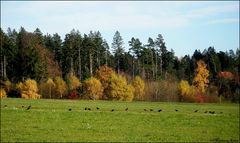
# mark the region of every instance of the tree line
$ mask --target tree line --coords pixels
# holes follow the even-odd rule
[[[63,41],[58,33],[43,35],[39,28],[32,32],[26,31],[22,26],[19,31],[13,30],[9,28],[6,33],[1,29],[1,53],[0,57],[1,61],[1,66],[0,75],[2,81],[9,80],[14,83],[20,82],[29,78],[34,79],[38,82],[59,76],[66,80],[69,75],[75,75],[81,82],[95,75],[97,70],[102,66],[105,65],[115,70],[117,74],[121,74],[127,77],[128,81],[136,76],[140,76],[146,82],[176,81],[185,80],[192,84],[195,76],[195,69],[197,69],[197,61],[201,60],[206,63],[206,67],[209,71],[209,84],[216,87],[219,95],[230,96],[236,100],[235,94],[239,93],[239,49],[226,51],[216,51],[213,46],[208,48],[203,51],[197,50],[191,55],[187,55],[180,57],[175,56],[174,50],[169,50],[166,46],[163,36],[159,33],[156,38],[148,37],[148,42],[144,44],[136,37],[131,38],[128,43],[124,43],[119,31],[115,31],[111,45],[108,44],[99,31],[91,31],[87,34],[82,34],[77,30],[74,29],[67,33]],[[127,44],[131,47],[127,52],[123,45]],[[229,73],[233,75],[230,80],[228,77]]]

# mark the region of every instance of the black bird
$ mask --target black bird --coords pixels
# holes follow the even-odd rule
[[[4,108],[8,106],[6,105],[4,105]]]
[[[221,115],[223,112],[220,112]]]
[[[193,111],[196,112],[198,112],[198,110]]]
[[[207,111],[203,112],[205,113],[209,112]]]
[[[125,111],[128,111],[128,108],[126,108]]]
[[[85,111],[86,110],[89,108],[85,107]]]
[[[91,109],[92,108],[88,108],[89,112]]]
[[[24,108],[24,106],[21,107]]]
[[[212,114],[215,114],[215,111],[212,111]]]
[[[157,111],[160,112],[163,110],[161,109],[159,110]]]
[[[177,111],[179,110],[175,109],[176,112],[179,112]]]
[[[150,109],[150,111],[153,111],[153,109]]]
[[[110,111],[113,112],[115,110],[113,109]]]
[[[73,110],[71,109],[70,107],[69,111]]]
[[[32,105],[28,106],[27,110],[28,110],[32,107],[30,106]]]
[[[97,107],[95,108],[98,110],[101,108]]]
[[[147,111],[147,109],[144,109],[144,111]]]

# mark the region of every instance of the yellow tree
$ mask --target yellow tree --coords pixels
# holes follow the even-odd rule
[[[72,74],[71,73],[68,77],[67,75],[68,86],[69,90],[74,90],[78,88],[79,86],[80,88],[80,82],[78,78]]]
[[[56,87],[56,91],[60,94],[60,98],[62,98],[63,93],[66,92],[67,88],[67,86],[65,82],[61,77],[58,76],[54,78],[54,80]]]
[[[102,98],[103,92],[103,88],[101,82],[97,79],[93,77],[92,77],[88,79],[83,82],[84,97],[85,96],[91,98],[89,99],[97,100]]]
[[[117,100],[123,100],[132,101],[132,100],[134,96],[134,87],[133,89],[132,85],[128,85],[126,80],[127,79],[122,76],[115,73],[112,73],[110,78],[109,79],[109,85],[106,90],[107,95],[110,99]]]
[[[113,69],[105,65],[100,67],[98,68],[100,69],[96,70],[96,75],[95,75],[97,79],[99,79],[102,84],[103,88],[106,89],[108,85],[108,81],[111,76],[112,73],[114,72]]]
[[[134,88],[134,97],[138,99],[142,100],[143,96],[144,96],[144,92],[145,86],[144,81],[138,76],[136,76],[133,81],[132,85]]]
[[[51,78],[48,78],[47,82],[46,82],[49,93],[50,99],[52,98],[52,91],[56,85],[55,84]]]
[[[24,83],[21,82],[16,85],[17,89],[20,91],[21,95],[22,98],[29,99],[39,99],[40,97],[39,93],[38,95],[38,91],[37,82],[36,81],[31,79],[26,79],[28,80],[24,81]]]
[[[2,88],[0,88],[0,99],[3,98],[7,97],[5,90]]]
[[[208,66],[203,62],[205,61],[199,60],[197,63],[197,68],[195,70],[195,76],[193,80],[193,85],[197,88],[199,92],[204,93],[206,88],[208,87],[209,79],[208,81],[209,73],[209,72],[206,67]]]

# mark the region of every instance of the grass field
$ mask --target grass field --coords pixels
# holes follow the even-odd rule
[[[15,141],[44,142],[68,141],[67,142],[105,141],[136,142],[159,141],[169,142],[167,141],[188,142],[211,141],[230,141],[239,142],[239,104],[201,104],[179,103],[147,102],[128,102],[108,101],[64,100],[50,100],[42,99],[38,100],[10,99],[1,99],[1,142]],[[203,113],[206,111],[215,111],[215,114]],[[84,111],[85,107],[91,108],[91,110]],[[30,110],[26,110],[29,105],[31,105]],[[160,108],[164,111],[157,112]],[[153,112],[148,110],[153,108]],[[124,110],[128,107],[128,111]],[[111,112],[112,108],[115,111]],[[144,111],[145,108],[149,111]],[[176,113],[175,109],[179,110]],[[98,111],[96,107],[100,108]],[[198,110],[197,113],[193,111]]]

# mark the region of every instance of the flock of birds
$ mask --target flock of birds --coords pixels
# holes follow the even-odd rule
[[[148,109],[150,110],[146,109],[143,109],[143,111],[147,112],[148,111],[152,112],[155,110],[153,109]],[[213,111],[206,111],[203,113],[207,113],[214,114],[217,112]],[[85,107],[84,110],[87,111],[91,111],[92,109],[88,107]],[[27,106],[26,110],[30,110],[31,109],[31,105]],[[164,110],[160,109],[158,110],[157,111],[157,112],[161,112]],[[125,111],[128,111],[129,109],[130,108],[125,108]],[[114,109],[109,110],[112,112],[113,112],[116,110]],[[96,107],[96,110],[100,110],[100,108],[98,107]],[[180,110],[175,109],[175,112],[178,112]],[[71,107],[70,109],[69,107],[68,111],[72,111]],[[198,111],[199,110],[195,110],[194,113],[197,113]],[[2,106],[5,108],[8,106],[6,105]],[[219,112],[221,114],[224,112]],[[24,106],[21,107],[24,108]]]

